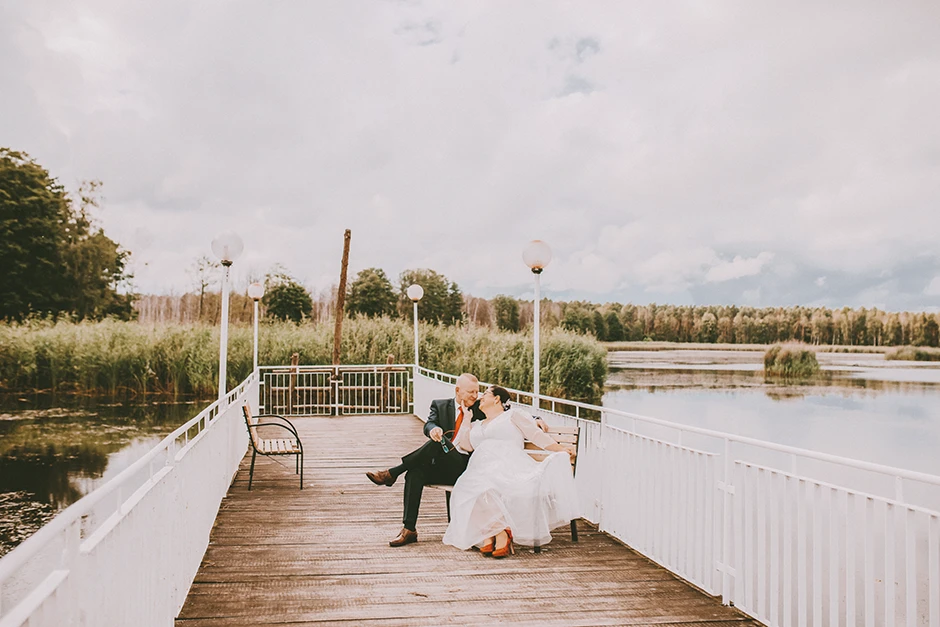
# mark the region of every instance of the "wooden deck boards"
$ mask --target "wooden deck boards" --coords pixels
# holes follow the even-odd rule
[[[254,625],[290,625],[294,627],[333,625],[399,626],[456,624],[603,625],[637,625],[733,627],[760,625],[702,593],[582,521],[579,525],[580,542],[573,544],[566,529],[559,529],[539,556],[525,548],[504,561],[485,558],[475,551],[461,552],[440,542],[447,523],[443,492],[426,490],[418,523],[419,543],[395,549],[386,544],[401,528],[403,480],[390,488],[374,486],[363,476],[366,470],[387,467],[424,441],[420,422],[410,415],[301,418],[295,421],[306,449],[305,488],[300,492],[292,458],[258,459],[252,492],[247,492],[249,454],[221,506],[206,554],[176,625],[180,627],[230,627]]]

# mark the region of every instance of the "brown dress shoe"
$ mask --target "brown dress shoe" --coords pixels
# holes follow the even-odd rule
[[[404,528],[403,528],[397,537],[389,542],[389,546],[394,547],[398,547],[417,542],[417,532]]]
[[[378,485],[392,486],[396,481],[397,477],[393,475],[387,470],[380,470],[378,471],[369,471],[364,474],[375,484]]]

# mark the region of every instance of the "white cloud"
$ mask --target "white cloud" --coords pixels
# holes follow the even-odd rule
[[[721,262],[711,267],[707,272],[705,276],[705,282],[721,282],[756,275],[760,273],[765,265],[773,259],[774,254],[769,252],[763,252],[752,258],[745,258],[736,255],[731,262]]]
[[[240,277],[278,262],[319,290],[338,278],[343,229],[352,228],[351,271],[378,265],[394,278],[407,267],[433,267],[475,294],[528,289],[532,279],[519,257],[526,241],[541,236],[557,254],[543,278],[546,289],[602,300],[662,294],[670,300],[796,298],[770,282],[840,288],[852,277],[852,291],[832,296],[846,302],[902,273],[912,274],[884,299],[887,304],[937,294],[919,291],[940,269],[935,243],[940,144],[940,41],[935,36],[938,5],[712,5],[701,11],[661,4],[545,2],[535,12],[526,3],[294,3],[272,8],[250,1],[193,4],[172,0],[133,10],[111,0],[55,1],[7,7],[0,29],[4,106],[0,129],[3,144],[31,153],[69,188],[90,177],[105,181],[104,228],[137,255],[137,284],[143,291],[188,290],[185,270],[221,227],[232,225],[248,240]]]
[[[923,291],[924,294],[930,296],[940,296],[940,275],[933,278]]]

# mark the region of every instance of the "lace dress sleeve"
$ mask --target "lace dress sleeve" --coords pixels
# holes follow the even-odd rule
[[[472,434],[474,425],[472,424],[465,428],[460,430],[459,437],[453,442],[461,449],[466,452],[470,452],[474,450],[473,438]]]
[[[512,422],[522,433],[526,439],[543,449],[551,445],[556,443],[553,438],[542,431],[537,425],[534,418],[526,412],[518,409],[514,409],[511,418]]]

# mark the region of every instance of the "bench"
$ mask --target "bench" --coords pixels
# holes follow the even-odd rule
[[[577,453],[580,426],[573,427],[548,425],[547,433],[558,443],[563,445],[568,450]],[[526,440],[525,445],[526,452],[535,460],[541,462],[551,453]],[[424,487],[445,491],[448,523],[450,521],[450,496],[453,486],[441,484],[429,484]],[[578,537],[576,521],[572,520],[570,524],[570,530],[572,542],[578,542]],[[576,473],[577,457],[572,462],[572,473]],[[541,553],[540,545],[533,548],[535,553]]]
[[[251,491],[256,455],[274,456],[295,455],[295,473],[300,475],[300,489],[303,489],[303,446],[296,429],[292,423],[284,417],[276,415],[267,415],[252,417],[249,407],[246,403],[243,407],[243,413],[248,431],[250,444],[253,450],[249,478],[248,490]],[[261,427],[277,427],[289,431],[293,437],[287,438],[262,438],[259,429]],[[270,420],[278,420],[283,422],[270,422]]]

